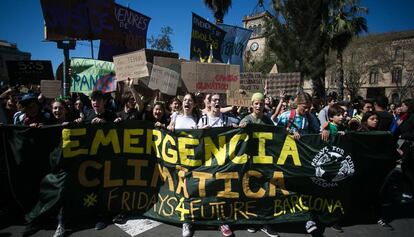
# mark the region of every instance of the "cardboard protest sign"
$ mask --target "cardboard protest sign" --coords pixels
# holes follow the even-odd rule
[[[133,79],[137,79],[150,76],[146,56],[145,50],[135,51],[130,53],[118,55],[113,57],[117,79],[119,81],[124,81],[129,79],[127,78]]]
[[[228,91],[227,94],[227,104],[229,105],[249,107],[251,104],[251,95],[257,92],[263,92],[264,90],[265,83],[265,79],[262,74],[263,73],[240,73],[240,89],[244,91],[244,94],[240,94],[239,91]]]
[[[238,106],[246,107],[250,107],[251,103],[251,96],[250,96],[246,94],[240,94],[240,91],[228,90],[226,96],[227,94],[227,105]]]
[[[222,93],[226,93],[227,90],[239,90],[240,86],[239,75],[240,77],[240,69],[239,65],[218,64],[214,64],[193,62],[183,62],[181,65],[182,78],[187,88],[191,92],[201,92]]]
[[[297,94],[299,89],[300,89],[300,75],[299,71],[294,73],[286,73],[268,74],[268,76],[266,81],[267,95],[274,97],[278,97],[280,93],[280,91],[284,91],[288,95],[295,95]]]
[[[265,81],[266,78],[259,72],[253,72],[251,73],[240,73],[240,89],[241,89],[247,92],[246,93],[251,95],[257,92],[262,92],[264,91]]]
[[[159,89],[162,93],[174,96],[176,95],[179,79],[180,77],[178,73],[170,69],[162,67],[155,65],[153,65],[150,78],[148,85],[148,87],[154,90]]]
[[[7,68],[9,77],[9,84],[14,85],[40,84],[40,80],[52,80],[54,79],[51,61],[41,60],[21,60],[19,61],[6,61]]]
[[[181,74],[181,63],[186,61],[186,60],[175,58],[163,57],[155,56],[154,59],[154,65],[170,69],[180,74]]]
[[[80,92],[86,94],[91,93],[95,87],[97,80],[109,74],[114,74],[114,64],[111,62],[109,62],[98,60],[82,58],[72,58],[71,61],[72,77],[71,88],[70,92]]]
[[[184,62],[188,62],[188,60],[175,58],[165,57],[161,57],[155,56],[154,59],[154,64],[156,65],[170,69],[176,72],[180,75],[180,79],[178,83],[178,88],[184,89],[183,87],[183,83],[181,79],[181,63]]]
[[[190,59],[194,61],[200,61],[200,57],[206,59],[210,54],[210,46],[212,46],[212,50],[213,58],[223,63],[220,50],[221,52],[221,46],[226,32],[214,24],[201,17],[194,13],[192,15],[192,33],[190,49]]]
[[[100,45],[98,59],[108,61],[112,61],[114,55],[117,55],[141,49],[146,47],[147,30],[151,18],[135,11],[115,3],[115,7],[114,11],[117,22],[122,35],[122,37],[109,40],[101,40]]]
[[[56,98],[60,96],[61,94],[61,92],[62,82],[57,80],[41,80],[40,87],[41,92],[45,98]]]

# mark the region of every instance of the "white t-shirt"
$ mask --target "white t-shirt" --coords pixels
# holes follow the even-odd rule
[[[237,120],[233,118],[228,116],[225,116],[222,114],[221,113],[219,117],[214,117],[210,115],[204,115],[200,118],[198,123],[198,127],[202,127],[206,125],[207,125],[210,127],[223,127],[232,126],[232,124],[238,124],[238,122]]]
[[[192,116],[186,116],[182,114],[180,114],[174,113],[171,118],[172,121],[175,121],[175,124],[174,128],[177,129],[196,129],[197,127],[196,119]]]

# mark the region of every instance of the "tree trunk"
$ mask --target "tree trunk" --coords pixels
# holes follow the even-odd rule
[[[312,85],[313,97],[317,99],[324,99],[326,95],[325,94],[325,88],[324,77],[323,75],[319,75],[312,78]]]
[[[337,100],[343,100],[344,96],[344,80],[343,61],[343,57],[342,50],[340,49],[337,50],[336,65],[336,72],[335,74],[337,86],[338,96]]]

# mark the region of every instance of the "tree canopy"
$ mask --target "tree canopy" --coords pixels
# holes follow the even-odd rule
[[[171,42],[170,35],[174,34],[173,33],[173,29],[172,28],[168,26],[163,26],[165,27],[161,27],[161,35],[160,33],[156,39],[153,35],[147,40],[150,45],[151,48],[154,49],[171,52],[173,49],[173,45],[172,47]]]

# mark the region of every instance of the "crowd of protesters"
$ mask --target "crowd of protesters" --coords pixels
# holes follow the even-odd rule
[[[403,174],[403,192],[401,202],[413,202],[414,172],[413,142],[414,138],[414,100],[410,99],[405,100],[398,104],[388,104],[388,99],[384,96],[379,96],[370,101],[359,97],[351,102],[336,100],[335,96],[328,96],[324,101],[314,100],[309,94],[302,92],[295,96],[288,96],[281,92],[279,98],[267,97],[259,92],[252,95],[250,108],[245,108],[225,105],[223,98],[218,94],[199,94],[195,95],[191,93],[163,100],[158,91],[155,96],[146,99],[134,86],[131,79],[125,83],[124,90],[120,96],[112,96],[99,91],[93,91],[89,97],[83,94],[74,93],[71,97],[65,98],[50,99],[44,98],[37,88],[26,88],[27,93],[21,93],[19,88],[15,87],[7,89],[1,94],[0,115],[0,124],[13,124],[19,126],[25,126],[36,127],[53,124],[121,122],[127,120],[144,120],[152,122],[156,128],[172,130],[181,129],[204,129],[212,127],[244,127],[250,123],[261,124],[273,126],[283,126],[297,141],[305,134],[320,134],[322,140],[327,141],[330,136],[341,135],[351,131],[389,131],[395,137],[396,145]],[[65,228],[61,209],[57,230],[54,236],[64,236]],[[182,236],[187,237],[194,235],[193,226],[189,223],[183,223]],[[269,236],[278,236],[278,233],[267,226],[257,228],[250,228],[251,233],[260,229]],[[318,229],[318,222],[312,219],[306,223],[306,231],[310,233]],[[219,229],[225,237],[233,235],[232,231],[228,225],[221,225]],[[378,225],[387,228],[392,228],[378,211]],[[95,229],[106,228],[102,220],[98,220]],[[343,231],[339,223],[335,223],[332,228],[339,232]],[[119,214],[114,220],[119,223],[125,219]]]

